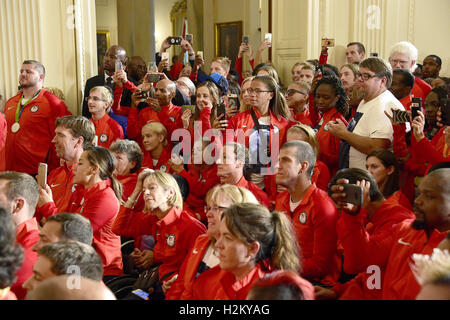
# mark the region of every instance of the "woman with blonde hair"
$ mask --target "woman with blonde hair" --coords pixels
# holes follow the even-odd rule
[[[240,203],[232,206],[223,212],[219,227],[219,237],[215,245],[219,254],[219,265],[207,271],[198,280],[197,286],[199,290],[194,291],[194,298],[202,300],[244,300],[255,282],[274,270],[287,270],[298,274],[301,270],[300,254],[296,238],[289,220],[284,213],[275,211],[271,212],[262,205],[247,203]]]
[[[239,112],[241,113],[246,111],[250,109],[251,107],[250,97],[251,97],[248,89],[250,88],[251,84],[251,83],[254,78],[255,77],[251,76],[243,80],[242,84],[241,85],[241,92],[239,98],[240,104],[240,108]]]
[[[171,158],[171,154],[172,146],[167,139],[167,130],[163,124],[159,122],[150,122],[142,127],[142,142],[144,150],[144,158],[142,163],[142,167],[144,167],[155,170],[160,170],[166,172],[171,173],[173,172],[170,167],[168,162]]]
[[[85,98],[88,104],[89,111],[92,116],[90,120],[94,125],[96,130],[96,135],[98,138],[98,145],[108,149],[113,141],[119,139],[124,139],[124,135],[123,130],[119,123],[112,119],[108,114],[113,103],[113,97],[109,89],[103,86],[96,86],[89,91],[89,96]]]
[[[163,281],[168,280],[177,273],[184,259],[198,236],[204,233],[206,229],[204,225],[183,210],[183,201],[179,187],[175,179],[168,173],[146,169],[139,174],[135,189],[132,194],[121,208],[112,228],[113,232],[119,235],[129,237],[136,237],[140,235],[153,234],[156,243],[153,249],[140,251],[137,247],[131,255],[137,268],[144,270],[156,264],[160,264],[158,282],[155,287],[154,298],[159,299],[164,298],[161,286]],[[142,191],[145,204],[144,212],[139,212],[133,209],[138,197]]]
[[[249,203],[258,204],[258,202],[253,194],[247,189],[231,185],[223,185],[215,187],[209,191],[206,197],[207,201],[207,210],[208,228],[207,233],[199,236],[196,241],[192,249],[184,261],[177,278],[166,294],[166,300],[187,300],[193,298],[193,291],[196,286],[196,282],[199,275],[205,271],[218,265],[219,261],[215,244],[219,236],[219,232],[220,218],[224,210],[236,203]]]

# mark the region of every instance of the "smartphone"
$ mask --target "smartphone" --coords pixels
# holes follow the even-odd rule
[[[441,108],[441,116],[443,125],[449,126],[450,124],[450,99],[447,98],[446,104],[445,101],[443,105]]]
[[[378,53],[371,53],[371,57],[378,57]]]
[[[193,105],[183,105],[182,108],[182,112],[183,114],[186,109],[192,110],[191,111],[191,112],[193,115],[195,111],[195,107],[197,106]]]
[[[416,98],[412,98],[411,111],[411,120],[414,120],[418,115],[419,117],[418,111],[421,111],[422,109],[422,101],[420,97]]]
[[[344,199],[341,200],[345,202],[353,204],[358,206],[362,206],[363,202],[363,188],[354,184],[345,184],[341,186],[345,187],[344,188],[344,191],[343,191],[346,195]]]
[[[410,117],[408,112],[402,110],[397,109],[393,110],[393,121],[395,122],[402,123],[406,123],[410,121]]]
[[[322,39],[322,47],[334,47],[335,45],[335,39]]]
[[[249,41],[249,37],[247,36],[243,36],[242,42],[247,45],[248,45]]]
[[[182,38],[180,37],[168,37],[168,43],[171,45],[180,45],[182,41]]]
[[[221,103],[217,106],[217,117],[221,116],[219,115],[224,115],[220,117],[219,120],[226,120],[226,108],[225,104]]]
[[[273,46],[272,45],[272,34],[270,33],[266,33],[265,36],[265,41],[269,42],[268,48],[269,47]]]
[[[133,290],[132,293],[137,296],[144,300],[149,300],[149,293],[146,292],[141,289],[135,289],[137,290]]]
[[[149,74],[148,74],[147,78],[148,82],[155,83],[159,81],[160,79],[160,74],[156,73],[151,73]]]
[[[238,96],[235,94],[229,94],[228,96],[227,94],[228,100],[228,106],[231,107],[236,107],[234,108],[238,109]]]
[[[116,73],[117,71],[121,71],[123,67],[122,62],[120,60],[116,60],[115,65],[115,69]]]
[[[200,56],[202,60],[203,58],[204,60],[203,51],[197,51],[197,56]]]
[[[141,91],[139,95],[137,96],[141,99],[146,99],[150,97],[152,98],[152,97],[149,90],[147,91]]]
[[[189,42],[191,45],[192,47],[193,43],[193,34],[186,34],[185,40]]]
[[[45,188],[45,187],[47,183],[47,173],[48,167],[46,163],[39,163],[37,181],[39,186],[43,188]]]

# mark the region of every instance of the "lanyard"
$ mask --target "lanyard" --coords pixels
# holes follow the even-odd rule
[[[15,122],[19,123],[20,118],[25,107],[29,103],[41,92],[41,89],[40,89],[27,101],[25,103],[22,107],[21,103],[23,98],[23,93],[19,101],[18,106],[17,106],[15,114]]]

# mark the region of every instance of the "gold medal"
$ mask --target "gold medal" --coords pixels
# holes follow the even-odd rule
[[[14,133],[18,132],[20,128],[20,124],[17,122],[15,122],[11,127],[11,131]]]

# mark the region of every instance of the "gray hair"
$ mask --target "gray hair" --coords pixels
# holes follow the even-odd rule
[[[61,240],[72,240],[91,245],[93,240],[93,230],[90,221],[86,218],[79,214],[73,213],[61,213],[48,217],[47,222],[53,221],[61,223],[61,228],[62,232],[61,236]]]

